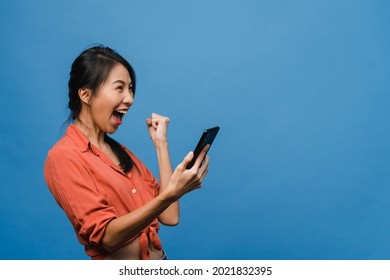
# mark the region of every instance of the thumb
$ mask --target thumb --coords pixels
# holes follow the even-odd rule
[[[194,153],[192,151],[188,153],[184,158],[181,164],[182,166],[186,167],[190,162],[193,158],[194,157]]]

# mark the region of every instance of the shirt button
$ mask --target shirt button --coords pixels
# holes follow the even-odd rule
[[[134,188],[132,190],[133,195],[134,194],[138,191]]]

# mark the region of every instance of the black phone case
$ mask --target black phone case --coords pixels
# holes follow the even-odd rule
[[[188,164],[186,168],[189,169],[193,166],[197,158],[204,147],[208,144],[210,145],[209,150],[210,150],[211,145],[213,142],[220,128],[217,125],[216,127],[205,129],[194,151],[194,156],[190,163]]]

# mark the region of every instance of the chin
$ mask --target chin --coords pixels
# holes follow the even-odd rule
[[[107,135],[108,134],[112,134],[115,133],[118,129],[118,127],[114,128],[110,128],[106,130]]]

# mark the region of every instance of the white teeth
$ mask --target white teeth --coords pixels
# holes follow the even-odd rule
[[[127,114],[127,110],[118,110],[116,111],[124,115]]]

